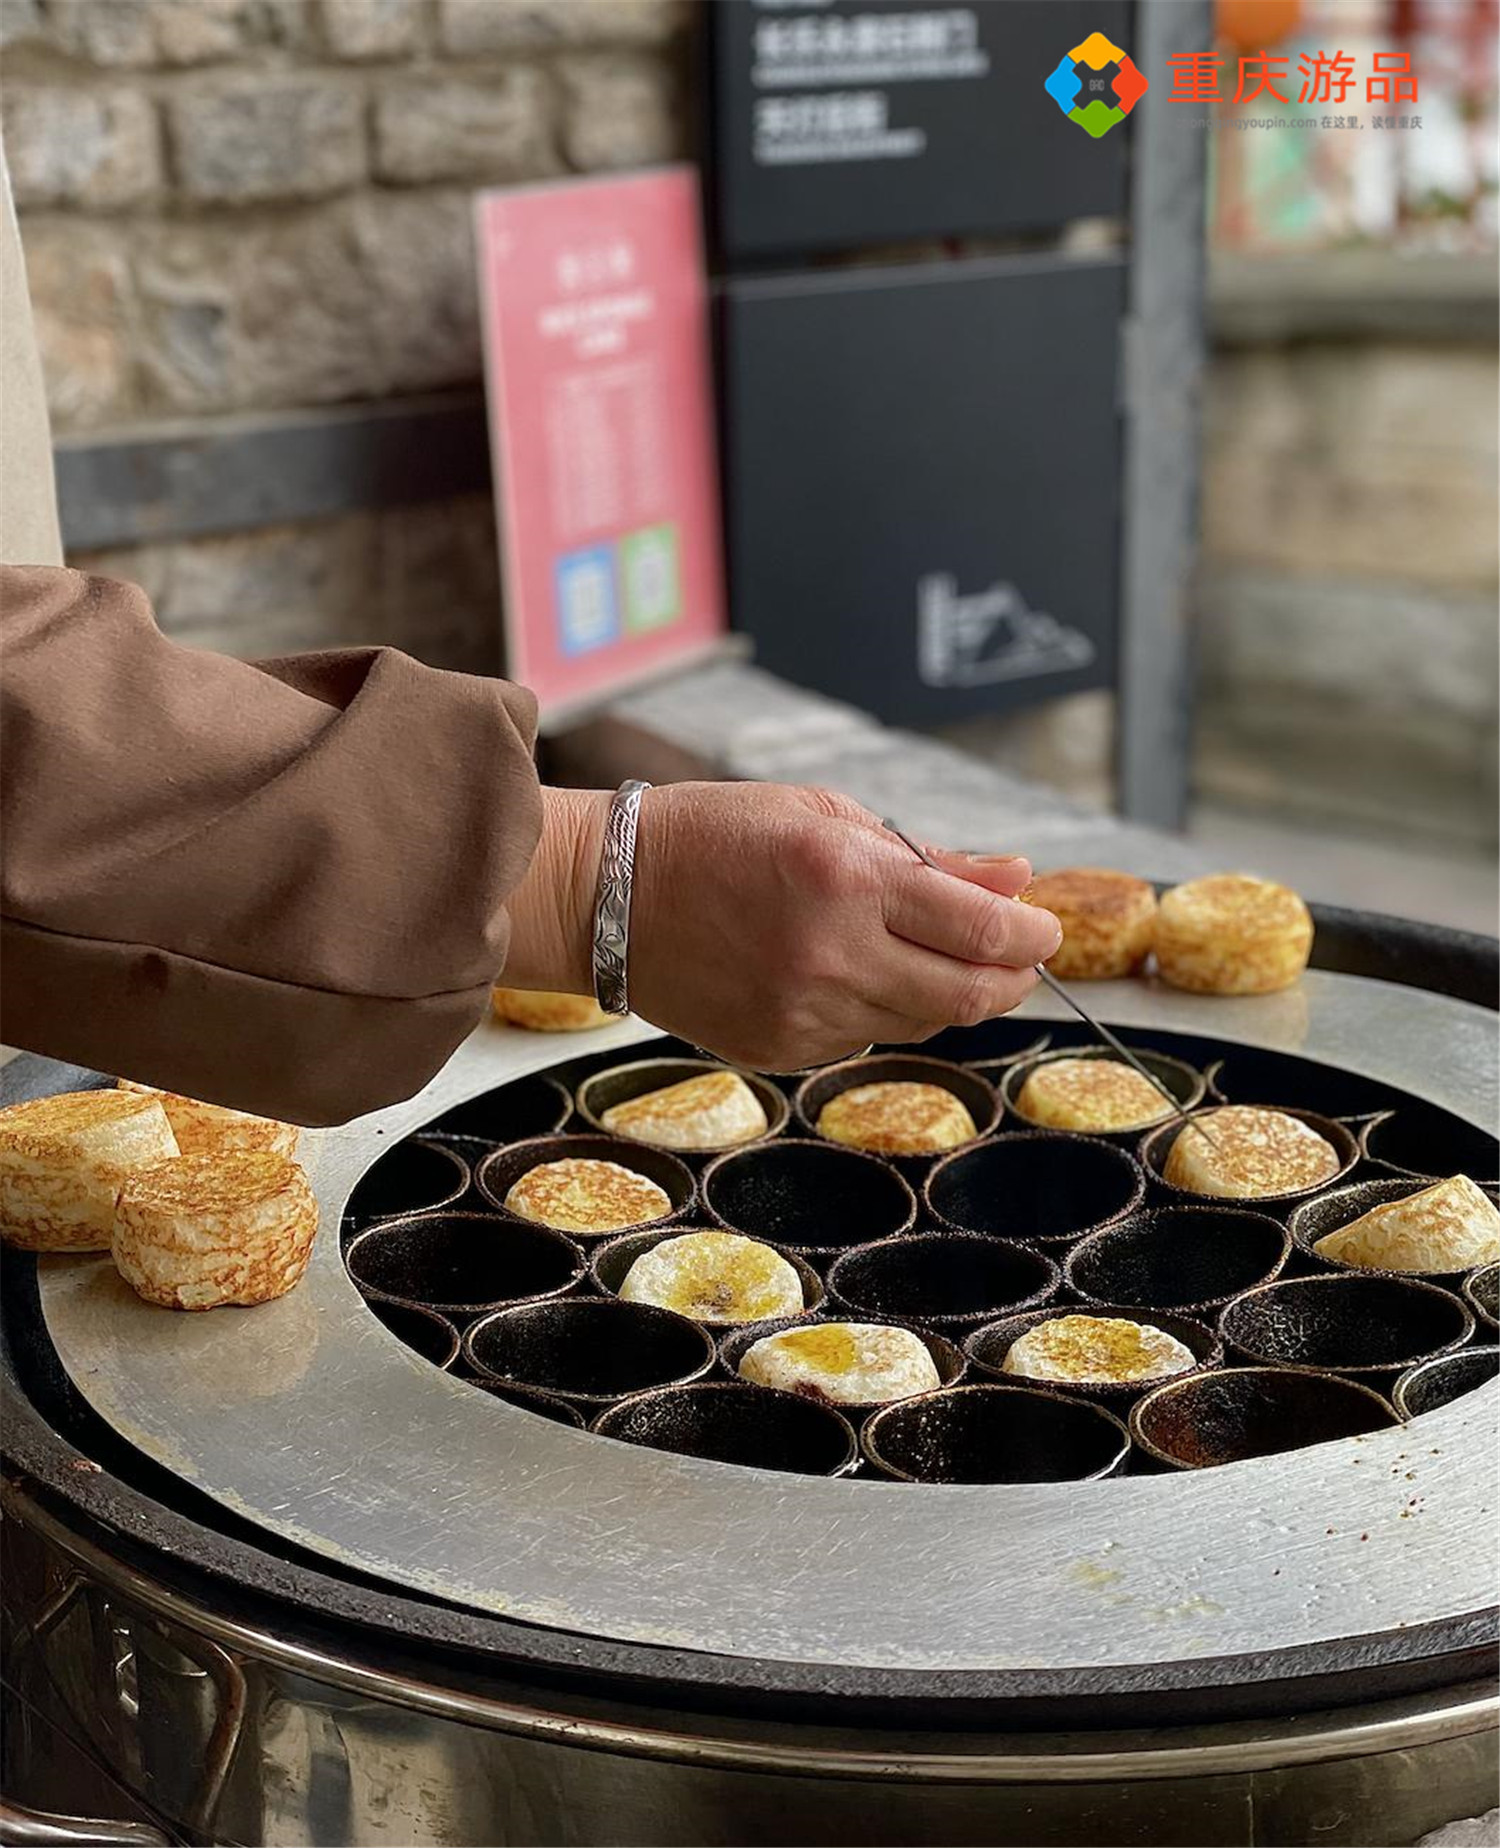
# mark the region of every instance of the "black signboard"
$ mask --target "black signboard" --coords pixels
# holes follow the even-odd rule
[[[1126,124],[1121,114],[1103,133],[1067,113],[1047,82],[1075,49],[1090,41],[1127,51],[1132,8],[1123,0],[979,0],[967,6],[915,0],[718,0],[709,12],[716,231],[726,261],[832,250],[886,240],[1042,228],[1085,216],[1118,214],[1124,209]],[[1096,61],[1087,87],[1105,91],[1117,67]]]
[[[733,281],[724,285],[725,462],[731,604],[736,626],[754,637],[757,660],[776,674],[851,701],[890,723],[935,724],[1113,682],[1118,600],[1118,493],[1121,453],[1117,368],[1125,267],[1115,260],[1082,262],[1046,255]]]

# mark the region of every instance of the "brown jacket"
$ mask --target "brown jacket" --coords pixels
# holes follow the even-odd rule
[[[539,837],[540,797],[531,759],[535,702],[514,685],[432,670],[393,650],[373,647],[250,664],[173,645],[157,629],[143,593],[130,585],[55,568],[0,568],[0,1007],[0,1034],[9,1044],[226,1104],[307,1124],[339,1122],[420,1089],[479,1018],[507,948],[506,898],[522,877]]]

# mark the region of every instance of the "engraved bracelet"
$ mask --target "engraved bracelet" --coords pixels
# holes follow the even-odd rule
[[[651,785],[641,780],[626,780],[615,793],[607,817],[595,901],[592,946],[592,969],[595,997],[601,1009],[612,1015],[626,1015],[629,1010],[627,973],[630,915],[636,838],[641,799]]]

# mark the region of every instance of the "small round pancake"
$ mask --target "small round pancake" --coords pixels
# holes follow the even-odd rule
[[[517,1216],[559,1230],[595,1235],[624,1230],[665,1217],[673,1211],[670,1197],[657,1183],[612,1161],[569,1157],[535,1166],[514,1183],[505,1196],[504,1205]]]
[[[739,1376],[754,1383],[787,1390],[831,1404],[883,1404],[938,1388],[942,1382],[930,1352],[917,1336],[905,1328],[880,1324],[830,1322],[778,1332],[752,1344],[739,1361]]]
[[[496,985],[491,990],[492,1009],[496,1018],[504,1023],[539,1032],[575,1032],[616,1024],[616,1017],[606,1014],[592,996],[514,989]]]
[[[882,1082],[853,1086],[830,1099],[818,1112],[817,1133],[834,1142],[869,1152],[900,1155],[920,1155],[948,1151],[974,1139],[978,1132],[972,1117],[960,1099],[940,1085],[918,1082]]]
[[[1338,1153],[1322,1135],[1298,1118],[1274,1110],[1250,1106],[1225,1106],[1194,1118],[1205,1123],[1215,1141],[1185,1126],[1172,1143],[1163,1171],[1167,1183],[1195,1193],[1224,1198],[1258,1198],[1300,1191],[1331,1179],[1341,1167]]]
[[[116,1208],[112,1252],[121,1274],[144,1299],[174,1309],[201,1310],[227,1305],[252,1305],[279,1298],[295,1286],[306,1270],[318,1224],[317,1202],[300,1166],[277,1153],[218,1153],[177,1158],[134,1173],[122,1186]]]
[[[133,1170],[176,1156],[179,1147],[160,1099],[113,1088],[43,1096],[0,1110],[0,1233],[11,1243],[33,1251],[97,1251],[109,1249],[113,1231],[115,1198],[123,1181]]]
[[[705,1230],[686,1233],[663,1241],[634,1260],[619,1289],[621,1299],[668,1308],[699,1322],[721,1325],[745,1323],[801,1314],[805,1306],[801,1279],[786,1259],[763,1243],[728,1232]]]
[[[1120,871],[1097,868],[1069,868],[1036,875],[1025,897],[1056,914],[1063,928],[1063,942],[1046,966],[1061,980],[1107,979],[1127,976],[1141,969],[1152,948],[1157,908],[1155,892],[1149,882]]]
[[[1500,1259],[1500,1209],[1470,1177],[1457,1176],[1435,1183],[1403,1199],[1382,1203],[1348,1224],[1318,1239],[1311,1248],[1316,1254],[1351,1266],[1413,1272],[1457,1272]]]
[[[119,1089],[159,1099],[171,1125],[180,1151],[183,1155],[222,1152],[267,1152],[294,1157],[300,1133],[296,1126],[121,1079]]]
[[[1196,1357],[1186,1345],[1154,1326],[1123,1318],[1068,1314],[1040,1323],[1025,1332],[1007,1352],[1001,1370],[1027,1379],[1089,1385],[1129,1384],[1169,1377],[1197,1366]]]
[[[1084,1133],[1113,1132],[1147,1127],[1171,1114],[1170,1107],[1150,1083],[1122,1061],[1112,1058],[1068,1058],[1042,1061],[1032,1070],[1015,1098],[1015,1109],[1023,1118],[1042,1127]]]
[[[1193,992],[1224,995],[1273,993],[1294,985],[1306,967],[1313,940],[1313,922],[1304,901],[1289,887],[1247,875],[1225,874],[1202,878],[1171,888],[1161,900],[1156,923],[1155,948],[1157,972],[1172,986]]]
[[[740,1075],[726,1069],[707,1073],[634,1097],[603,1111],[600,1121],[606,1131],[656,1146],[684,1151],[706,1151],[750,1141],[765,1134],[770,1126],[760,1099]]]

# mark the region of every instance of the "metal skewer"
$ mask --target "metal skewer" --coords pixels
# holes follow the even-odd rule
[[[1042,981],[1067,1004],[1090,1029],[1158,1092],[1181,1121],[1214,1143],[1215,1139],[1202,1122],[1191,1115],[1163,1081],[1149,1070],[1110,1030],[1094,1019],[1068,988],[1039,963],[1035,968]],[[933,857],[890,819],[884,819],[883,826],[917,855],[927,866],[941,873],[948,873]]]

